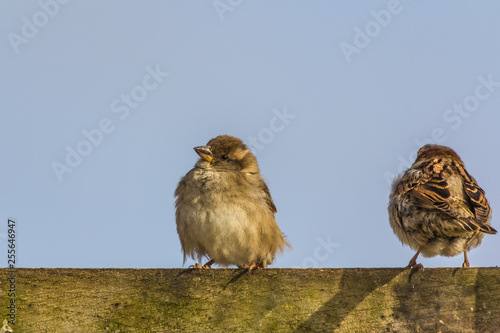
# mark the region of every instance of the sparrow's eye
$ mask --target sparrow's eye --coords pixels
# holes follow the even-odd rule
[[[227,160],[228,158],[228,156],[227,155],[223,155],[220,157],[224,160]]]

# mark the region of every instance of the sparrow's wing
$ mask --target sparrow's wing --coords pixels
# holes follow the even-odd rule
[[[450,187],[443,172],[446,168],[442,161],[437,159],[432,161],[421,170],[412,170],[409,174],[405,175],[403,182],[399,186],[398,191],[405,192],[409,194],[411,202],[416,206],[426,209],[438,210],[454,218],[459,228],[468,231],[480,230],[489,233],[491,228],[482,223],[478,223],[475,219],[463,216],[449,204],[451,194]]]
[[[498,232],[486,223],[488,220],[491,213],[491,209],[487,200],[484,192],[479,186],[474,178],[470,176],[464,167],[458,163],[453,162],[453,164],[457,169],[461,175],[464,187],[465,192],[468,197],[469,198],[474,210],[476,219],[475,218],[475,223],[479,226],[481,231],[491,234],[495,234]]]
[[[421,170],[415,169],[409,169],[403,176],[395,192],[397,194],[401,195],[406,193],[421,185],[429,181],[431,177],[431,175],[423,173]]]
[[[270,192],[265,182],[261,179],[259,183],[259,189],[262,193],[267,204],[273,214],[275,214],[277,213],[277,209],[272,200]]]

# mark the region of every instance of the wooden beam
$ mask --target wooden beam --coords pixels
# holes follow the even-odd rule
[[[33,269],[19,268],[14,270],[0,269],[0,298],[3,327],[0,332],[8,332],[10,328],[17,332],[152,332],[179,331],[197,332],[216,331],[333,331],[344,332],[365,331],[428,332],[432,331],[493,332],[500,330],[500,268],[434,268],[417,271],[389,268],[347,269],[262,269],[251,272],[235,269],[192,270],[188,269]],[[11,304],[15,304],[15,323],[9,316],[13,310]]]

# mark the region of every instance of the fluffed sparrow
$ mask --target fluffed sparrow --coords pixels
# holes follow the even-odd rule
[[[274,216],[277,211],[265,182],[261,176],[256,158],[240,139],[226,135],[213,138],[204,146],[193,148],[200,157],[194,168],[181,179],[175,192],[176,200],[176,220],[177,230],[181,243],[185,262],[187,256],[200,261],[205,257],[211,259],[204,266],[194,265],[195,268],[209,268],[214,263],[223,266],[234,265],[247,268],[263,268],[272,263],[277,252],[282,252],[285,248],[290,246],[277,224]]]
[[[407,267],[423,268],[421,264],[415,263],[420,252],[425,257],[432,257],[437,255],[448,256],[453,256],[464,252],[464,262],[462,267],[469,267],[467,251],[480,245],[484,234],[496,234],[496,230],[490,226],[491,210],[484,192],[478,185],[474,178],[470,176],[459,156],[450,148],[438,145],[425,145],[419,151],[415,162],[405,173],[394,181],[389,199],[389,216],[390,224],[394,232],[401,241],[417,251]]]

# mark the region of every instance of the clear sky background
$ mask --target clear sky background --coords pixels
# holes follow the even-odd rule
[[[271,267],[403,267],[415,253],[400,243],[389,226],[387,207],[391,180],[412,163],[420,146],[431,141],[453,147],[486,193],[493,210],[492,225],[500,231],[499,145],[500,141],[500,1],[367,1],[361,2],[333,1],[124,1],[2,1],[0,8],[1,89],[0,152],[0,256],[3,267],[7,265],[7,219],[16,219],[18,267],[98,267],[167,268],[186,267],[195,261],[183,262],[175,225],[173,193],[180,178],[192,168],[198,158],[192,148],[218,135],[229,134],[243,139],[254,151],[278,209],[277,222],[293,246]],[[471,267],[499,265],[500,235],[485,235],[482,246],[470,252]],[[425,267],[461,266],[464,257],[420,259]]]

